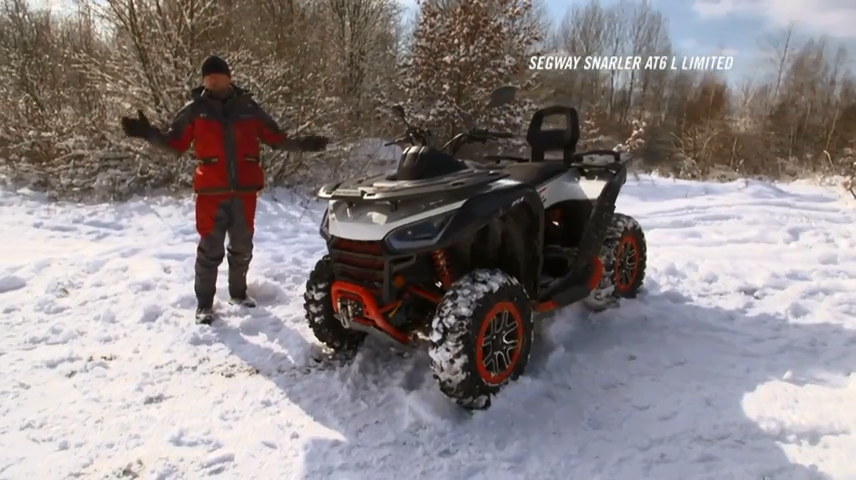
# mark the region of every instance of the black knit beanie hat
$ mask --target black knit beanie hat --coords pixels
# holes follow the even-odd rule
[[[220,57],[212,55],[205,59],[201,67],[201,71],[202,77],[212,74],[224,74],[231,77],[231,72],[228,63]]]

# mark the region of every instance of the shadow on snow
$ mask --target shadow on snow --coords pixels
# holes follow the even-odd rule
[[[501,393],[490,410],[469,415],[442,397],[431,379],[425,352],[399,353],[378,341],[370,341],[352,364],[328,370],[296,365],[283,354],[245,340],[240,330],[226,324],[215,329],[218,338],[240,359],[255,368],[316,421],[340,433],[345,440],[306,439],[305,478],[326,478],[331,474],[379,477],[464,479],[502,473],[537,478],[599,478],[622,479],[829,478],[814,469],[791,463],[778,445],[783,442],[816,443],[821,436],[842,432],[779,429],[775,434],[764,431],[744,412],[744,398],[768,381],[786,377],[795,384],[828,384],[829,375],[848,375],[856,361],[856,332],[830,324],[798,325],[774,315],[757,315],[694,304],[691,300],[673,292],[652,292],[636,301],[626,301],[621,309],[600,314],[595,322],[588,321],[580,311],[572,309],[552,321],[534,352],[527,375]],[[284,343],[288,351],[305,338],[268,315],[262,321],[264,333]]]

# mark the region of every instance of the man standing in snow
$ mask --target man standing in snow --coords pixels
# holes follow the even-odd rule
[[[264,174],[260,160],[260,141],[275,149],[293,151],[320,151],[326,149],[327,137],[312,136],[289,139],[273,119],[254,101],[251,94],[232,83],[230,68],[223,59],[212,55],[204,61],[201,68],[203,85],[191,91],[192,100],[177,113],[165,133],[153,127],[140,110],[136,118],[124,117],[121,121],[124,132],[129,137],[142,139],[154,145],[181,155],[193,145],[197,163],[194,179],[194,189],[196,193],[196,227],[200,236],[195,267],[195,291],[198,303],[196,323],[211,324],[214,319],[213,307],[218,269],[224,258],[228,258],[229,271],[228,280],[231,303],[252,308],[256,304],[247,294],[247,274],[252,257],[255,216],[258,192],[264,187]],[[226,235],[230,238],[228,248],[224,248]]]

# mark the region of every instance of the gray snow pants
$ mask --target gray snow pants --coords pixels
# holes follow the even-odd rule
[[[197,249],[197,256],[195,266],[195,292],[199,307],[212,307],[216,290],[218,270],[225,256],[228,260],[229,270],[228,276],[229,292],[231,298],[245,298],[247,294],[247,275],[252,257],[253,247],[254,221],[257,199],[257,195],[253,193],[233,195],[197,195],[196,200],[196,225],[200,238]],[[224,246],[228,234],[229,240],[228,248]]]

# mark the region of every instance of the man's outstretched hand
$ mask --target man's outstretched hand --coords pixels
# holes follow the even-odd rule
[[[308,135],[296,139],[299,146],[299,150],[306,152],[317,152],[325,150],[329,142],[329,138],[324,136]]]
[[[133,138],[147,138],[151,135],[153,128],[150,122],[140,109],[136,118],[130,117],[123,117],[121,120],[123,130],[126,136]]]

